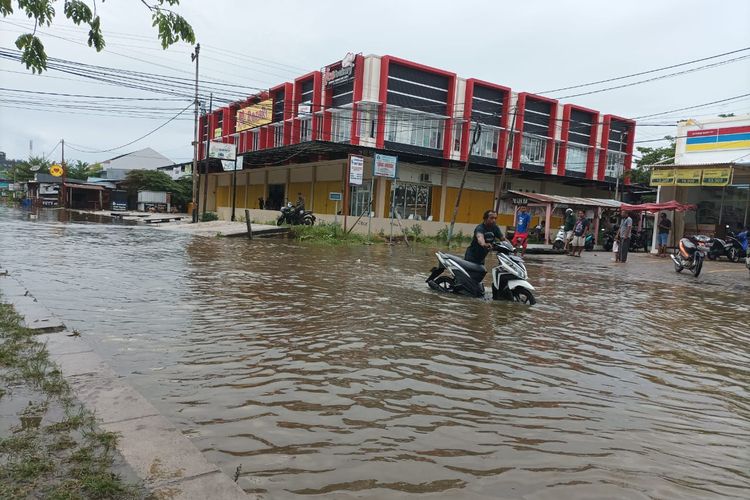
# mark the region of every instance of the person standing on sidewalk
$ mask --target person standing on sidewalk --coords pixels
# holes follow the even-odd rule
[[[515,231],[511,244],[517,248],[520,244],[523,248],[521,257],[525,256],[528,240],[528,229],[531,219],[531,217],[527,210],[527,206],[523,205],[519,207],[516,219]]]
[[[666,252],[669,234],[671,229],[671,221],[667,217],[667,213],[661,213],[660,219],[658,223],[658,254],[660,257],[667,258],[667,253]]]
[[[581,255],[585,245],[585,239],[590,225],[588,219],[586,219],[584,210],[578,210],[578,218],[574,226],[572,244],[571,256],[581,257]]]
[[[629,248],[631,235],[632,231],[633,221],[629,213],[626,213],[620,225],[618,232],[620,254],[620,258],[619,262],[624,263],[626,262]]]

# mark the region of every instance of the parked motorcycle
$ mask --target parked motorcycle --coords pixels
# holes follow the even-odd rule
[[[644,252],[648,252],[647,234],[645,230],[641,230],[633,229],[631,233],[630,243],[629,248],[629,252],[636,252],[642,249]]]
[[[565,246],[565,233],[564,226],[560,226],[560,227],[554,240],[552,245],[553,249],[558,250],[562,250]]]
[[[594,247],[594,238],[593,234],[589,234],[585,237],[584,244],[584,250],[587,251],[592,251]]]
[[[703,247],[695,237],[686,237],[680,239],[678,247],[671,256],[674,263],[675,271],[679,273],[684,269],[688,269],[693,273],[694,277],[698,277],[701,271],[706,252],[705,247]]]
[[[712,238],[703,235],[699,235],[695,237],[702,246],[706,247],[707,251],[707,256],[709,260],[715,260],[721,257],[725,257],[730,258],[730,253],[729,251],[732,247],[731,243],[727,243],[724,239],[718,238]]]
[[[535,289],[527,280],[527,272],[523,259],[515,255],[515,250],[507,240],[499,243],[491,241],[495,238],[488,233],[484,239],[491,243],[496,254],[498,265],[492,269],[492,300],[507,300],[532,305],[536,303],[533,293]],[[484,297],[485,291],[483,280],[486,274],[486,270],[484,266],[467,261],[460,257],[442,252],[437,252],[438,265],[432,269],[430,274],[426,281],[430,288],[439,292],[460,294],[480,298]]]
[[[747,256],[747,252],[739,234],[729,231],[728,230],[726,238],[726,246],[727,244],[726,254],[729,260],[733,262],[738,262]]]
[[[298,225],[302,224],[311,226],[315,224],[316,218],[311,211],[306,211],[303,209],[293,205],[290,201],[287,205],[281,208],[281,213],[277,220],[277,225],[280,226],[283,224]]]

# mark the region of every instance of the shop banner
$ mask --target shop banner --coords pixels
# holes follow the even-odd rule
[[[243,167],[243,158],[245,158],[241,156],[237,156],[236,161],[228,160],[222,160],[222,166],[224,171],[235,171],[233,170],[241,171]]]
[[[349,183],[353,185],[362,185],[363,181],[364,165],[364,157],[360,156],[356,156],[352,155],[354,156],[350,156],[349,175]]]
[[[708,186],[719,187],[726,186],[730,183],[732,172],[732,167],[724,167],[726,168],[706,169],[703,170],[702,183],[703,186]]]
[[[651,173],[650,186],[671,186],[675,184],[675,169],[653,169]]]
[[[236,156],[236,145],[234,144],[211,141],[209,147],[209,157],[212,158],[224,160],[235,160]]]
[[[238,110],[236,114],[236,133],[271,123],[272,119],[273,101],[269,99],[247,107]]]
[[[702,178],[702,169],[676,169],[675,174],[675,184],[679,187],[683,187],[700,186]]]
[[[375,154],[373,165],[373,175],[376,176],[388,177],[394,179],[396,178],[397,163],[398,159],[396,156],[392,156],[379,154]]]

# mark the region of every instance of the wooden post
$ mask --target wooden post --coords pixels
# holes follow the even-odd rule
[[[250,211],[247,209],[245,209],[245,216],[247,228],[248,237],[251,241],[253,239],[251,223],[250,215]]]

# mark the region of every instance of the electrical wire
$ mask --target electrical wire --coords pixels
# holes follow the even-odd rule
[[[750,47],[743,48],[706,57],[671,65],[653,69],[616,77],[587,83],[549,90],[538,92],[542,94],[553,93],[611,82],[644,75],[667,70],[713,59],[750,50]]]
[[[172,118],[145,134],[123,145],[107,149],[99,150],[85,150],[71,148],[83,153],[104,153],[113,151],[124,148],[137,142],[151,135],[167,125],[176,119],[180,115],[187,110],[193,106],[192,102]]]

